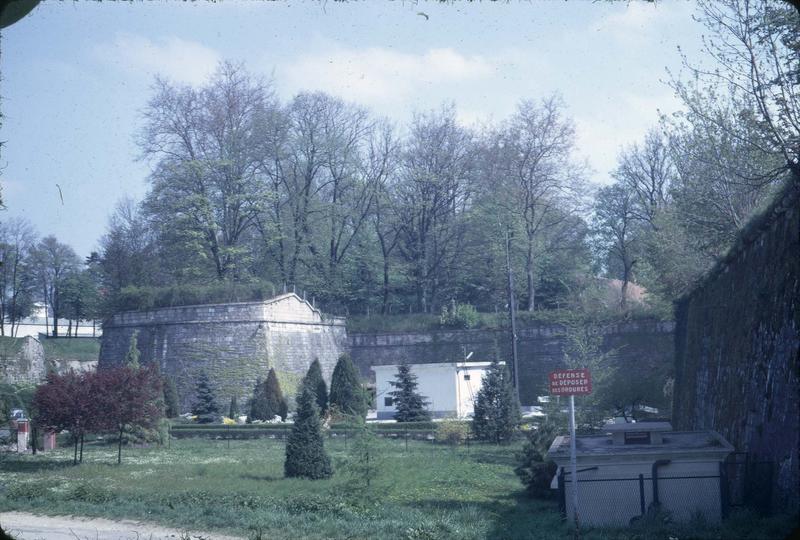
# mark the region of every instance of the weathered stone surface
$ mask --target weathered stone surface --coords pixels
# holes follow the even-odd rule
[[[763,216],[747,227],[727,257],[690,293],[676,305],[676,373],[673,420],[677,429],[712,429],[718,431],[740,451],[749,452],[755,460],[774,461],[776,468],[775,505],[796,509],[800,498],[800,390],[798,357],[800,349],[800,186],[796,180]]]
[[[450,362],[462,361],[469,352],[474,352],[469,361],[486,361],[498,356],[504,359],[511,358],[509,331],[497,330],[462,330],[419,333],[351,334],[350,339],[350,352],[363,377],[375,377],[369,368],[373,365],[390,365],[404,362],[417,363]],[[644,375],[655,366],[671,365],[673,356],[673,323],[648,320],[642,320],[609,325],[597,330],[603,333],[603,351],[614,351],[616,365],[625,372]],[[522,405],[533,405],[537,403],[537,396],[547,394],[547,373],[563,367],[564,328],[559,325],[537,324],[518,329],[518,355],[520,367],[520,397]]]
[[[274,368],[285,380],[301,378],[314,358],[319,358],[325,378],[329,380],[337,358],[346,348],[346,332],[343,319],[327,318],[298,296],[290,293],[262,302],[257,302],[165,308],[143,312],[128,312],[115,315],[104,326],[99,363],[101,367],[123,362],[132,336],[136,332],[142,363],[158,362],[162,372],[171,376],[175,381],[183,411],[192,406],[197,375],[204,369],[217,387],[220,404],[225,407],[234,394],[242,404],[250,397],[257,378],[265,378],[270,367]]]
[[[0,380],[6,383],[16,384],[25,383],[35,384],[43,380],[46,374],[45,356],[41,343],[33,337],[26,337],[21,339],[5,339],[0,349]]]

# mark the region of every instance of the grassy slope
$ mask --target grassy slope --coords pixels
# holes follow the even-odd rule
[[[77,338],[73,339],[63,338],[57,339],[42,339],[41,341],[44,351],[46,360],[57,362],[70,361],[89,362],[98,360],[100,348],[100,340],[91,338]]]
[[[383,471],[368,489],[354,485],[346,472],[347,453],[342,440],[325,441],[338,471],[332,480],[311,481],[283,478],[284,445],[279,441],[263,439],[251,441],[232,441],[229,450],[225,441],[193,440],[172,441],[172,448],[124,449],[122,467],[112,465],[116,456],[112,446],[88,447],[82,466],[71,467],[69,448],[43,456],[8,456],[0,462],[0,511],[23,510],[45,513],[144,519],[180,527],[218,529],[253,538],[400,538],[419,539],[460,538],[571,538],[570,530],[562,524],[554,503],[526,499],[512,470],[514,447],[474,446],[455,450],[425,442],[410,442],[407,452],[402,442],[379,440],[377,448]],[[583,538],[668,538],[667,530],[642,535],[642,531],[592,531]],[[729,538],[737,536],[728,531],[714,530],[690,537]],[[778,538],[776,529],[762,523],[758,525],[762,538]]]

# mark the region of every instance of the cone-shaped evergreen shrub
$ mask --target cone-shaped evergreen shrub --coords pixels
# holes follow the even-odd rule
[[[250,401],[250,412],[247,421],[250,422],[257,420],[263,421],[271,418],[266,398],[266,390],[264,382],[259,378],[258,378],[255,385],[252,398]]]
[[[138,330],[135,330],[131,336],[129,343],[129,347],[125,357],[125,364],[132,369],[139,369],[140,365],[139,361],[140,355],[137,344],[138,338]]]
[[[202,371],[198,378],[195,403],[192,410],[192,414],[197,415],[197,423],[212,423],[219,420],[220,412],[216,399],[215,392],[206,373]]]
[[[270,415],[268,419],[272,419],[275,415],[280,416],[282,421],[285,421],[288,411],[288,405],[283,396],[282,391],[275,371],[272,367],[269,371],[264,387],[265,391],[264,397],[266,405],[266,412]]]
[[[320,415],[324,417],[326,415],[328,408],[328,395],[327,386],[324,380],[319,360],[315,358],[309,368],[305,377],[305,383],[309,385],[316,396],[316,401],[320,411]]]
[[[230,401],[229,412],[228,417],[232,419],[237,419],[240,414],[238,402],[237,397],[233,396]]]
[[[481,388],[477,395],[475,402],[473,422],[473,430],[477,438],[497,443],[508,442],[521,421],[520,406],[510,376],[506,368],[495,360],[488,369],[483,379]]]
[[[168,418],[175,418],[180,414],[179,401],[175,384],[173,378],[166,376],[163,381],[164,394],[165,412],[165,416]]]
[[[331,409],[335,408],[338,414],[360,418],[366,418],[368,406],[366,395],[362,386],[359,375],[349,355],[345,353],[339,357],[332,376],[329,402]]]
[[[285,477],[302,477],[312,479],[322,479],[330,477],[333,473],[330,458],[325,451],[320,417],[315,394],[309,384],[302,384],[297,401],[297,410],[293,427],[287,439],[284,469]]]
[[[406,364],[401,364],[398,368],[395,381],[390,381],[390,384],[397,389],[389,393],[393,400],[396,410],[394,418],[398,422],[407,422],[428,421],[432,418],[426,408],[427,400],[417,392],[418,385],[416,376],[411,371],[410,367]]]

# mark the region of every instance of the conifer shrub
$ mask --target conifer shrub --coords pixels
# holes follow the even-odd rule
[[[179,400],[175,383],[171,377],[165,376],[163,379],[165,414],[166,418],[174,418],[180,415]]]
[[[303,384],[297,399],[297,410],[292,428],[287,439],[284,472],[286,477],[297,477],[313,479],[322,479],[332,477],[333,471],[330,458],[325,450],[320,417],[315,394],[310,385]]]
[[[328,391],[327,386],[324,380],[319,360],[315,358],[311,364],[306,374],[305,378],[306,384],[309,384],[316,397],[317,404],[320,410],[320,414],[323,418],[327,414],[328,410]]]
[[[475,400],[473,423],[473,431],[478,439],[499,443],[508,442],[517,430],[521,420],[520,406],[509,373],[505,367],[496,360],[490,365],[483,379],[481,388]]]
[[[266,388],[264,382],[259,378],[258,378],[254,387],[253,395],[250,401],[250,411],[247,420],[248,423],[258,420],[259,421],[264,421],[273,417],[268,415],[270,412],[266,397]]]
[[[557,469],[557,465],[552,461],[546,459],[546,453],[558,433],[556,426],[549,421],[541,424],[535,429],[529,431],[527,440],[522,449],[516,456],[517,466],[514,471],[531,497],[540,498],[549,498],[553,496],[553,490],[549,487]]]
[[[367,413],[368,405],[365,392],[362,386],[359,375],[349,355],[345,353],[339,357],[332,376],[329,401],[331,409],[335,409],[337,416],[345,418],[365,419]]]
[[[268,412],[271,416],[267,419],[271,419],[277,416],[281,417],[281,421],[285,421],[288,414],[288,404],[284,396],[275,370],[272,367],[269,371],[264,387],[265,391],[265,400]]]
[[[389,383],[397,389],[388,393],[392,398],[396,410],[394,418],[397,422],[423,422],[432,420],[427,408],[427,399],[417,392],[417,376],[411,372],[410,366],[406,364],[399,365],[395,380]]]
[[[240,413],[239,408],[237,397],[233,396],[230,401],[228,418],[235,420],[239,417]]]
[[[205,371],[202,371],[198,377],[195,403],[192,409],[192,414],[196,416],[198,423],[211,423],[219,421],[220,411],[216,398],[215,391]]]

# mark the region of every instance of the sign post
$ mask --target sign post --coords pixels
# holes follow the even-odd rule
[[[578,510],[578,492],[576,446],[575,417],[574,395],[589,395],[592,390],[591,374],[587,368],[580,369],[560,370],[549,373],[549,389],[552,396],[569,395],[570,409],[569,427],[570,431],[570,469],[572,488],[572,503],[575,526],[577,531],[579,527]]]

